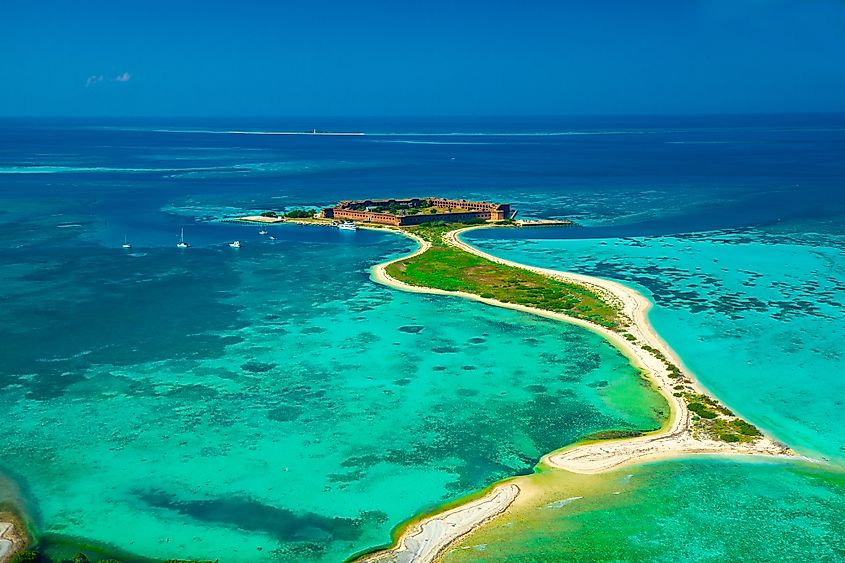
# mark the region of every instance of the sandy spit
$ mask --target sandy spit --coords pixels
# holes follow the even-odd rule
[[[426,252],[431,244],[407,231],[391,229],[395,232],[413,238],[420,246],[412,254],[374,266],[371,274],[374,281],[405,291],[421,293],[458,296],[492,305],[521,311],[578,325],[602,335],[628,356],[635,366],[641,368],[670,405],[671,411],[668,423],[660,430],[640,437],[574,445],[549,454],[542,459],[543,464],[577,473],[600,473],[631,464],[696,454],[795,456],[793,451],[765,436],[751,443],[731,443],[695,438],[691,431],[691,416],[684,399],[673,396],[673,387],[676,383],[662,361],[643,346],[650,346],[660,351],[680,368],[697,392],[709,395],[684,366],[680,359],[651,326],[647,315],[652,303],[637,291],[617,282],[579,274],[529,266],[495,257],[460,240],[460,233],[485,226],[455,229],[443,235],[445,243],[497,263],[531,271],[567,282],[586,286],[620,308],[622,314],[631,321],[627,331],[634,336],[633,342],[602,326],[558,313],[516,304],[506,303],[472,294],[409,285],[390,277],[385,269],[393,263]],[[520,492],[518,485],[510,483],[496,486],[484,497],[427,518],[409,527],[392,548],[363,557],[362,561],[430,562],[435,560],[456,540],[504,512],[513,504]]]

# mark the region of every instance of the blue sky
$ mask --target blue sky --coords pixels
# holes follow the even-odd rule
[[[559,0],[555,2],[477,0],[260,2],[253,0],[192,2],[117,0],[5,0],[0,3],[0,115],[134,116],[249,115],[552,115],[845,111],[845,3],[841,0]]]

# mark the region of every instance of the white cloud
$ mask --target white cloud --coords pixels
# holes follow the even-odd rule
[[[87,88],[92,87],[104,82],[120,82],[122,83],[130,81],[131,77],[130,73],[124,72],[120,74],[113,78],[107,79],[104,78],[104,75],[92,75],[87,78],[85,82],[85,87]]]

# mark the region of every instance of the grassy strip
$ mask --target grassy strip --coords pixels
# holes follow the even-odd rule
[[[408,228],[409,231],[432,243],[432,247],[422,254],[390,265],[386,273],[397,280],[411,285],[451,291],[460,291],[504,302],[528,306],[565,314],[572,317],[589,321],[611,329],[619,329],[623,322],[619,310],[586,287],[553,279],[546,276],[522,269],[497,263],[445,244],[442,235],[462,225],[430,223]]]
[[[411,285],[451,291],[460,291],[508,303],[513,303],[565,314],[572,317],[589,321],[616,331],[629,341],[636,342],[636,337],[625,330],[626,319],[617,308],[586,287],[561,281],[523,269],[505,265],[477,256],[445,243],[442,235],[463,225],[458,224],[428,223],[407,229],[432,244],[431,248],[419,255],[394,263],[387,267],[387,274],[397,280]],[[658,349],[647,344],[639,344],[642,349],[652,354],[665,365],[670,377],[676,380],[673,394],[684,400],[692,414],[693,431],[704,437],[727,442],[752,442],[761,435],[756,427],[739,418],[713,398],[691,391],[690,382],[676,365]],[[609,431],[591,436],[592,440],[631,437],[626,432]]]

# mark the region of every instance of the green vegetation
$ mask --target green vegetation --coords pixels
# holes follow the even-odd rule
[[[741,435],[754,437],[762,435],[757,428],[744,420],[738,418],[730,421],[729,425]]]
[[[634,430],[609,430],[607,431],[600,431],[589,434],[583,438],[583,441],[599,441],[619,439],[638,437],[643,435],[643,432]]]
[[[91,563],[95,561],[97,563],[121,563],[121,560],[111,558],[105,559],[96,559],[92,560],[85,554],[81,552],[76,553],[71,559],[64,558],[56,559],[46,554],[33,549],[28,549],[17,553],[9,559],[9,563]],[[163,562],[166,563],[217,563],[218,559],[213,561],[209,560],[170,559]]]
[[[290,218],[312,218],[315,212],[312,210],[299,209],[295,209],[285,213],[284,216]]]
[[[696,415],[693,419],[693,429],[704,437],[730,443],[745,442],[751,442],[761,435],[760,431],[754,426],[738,417],[730,410],[712,398],[705,395],[691,392],[677,394],[687,401],[689,410]]]
[[[451,291],[460,291],[505,302],[529,306],[564,314],[612,329],[620,328],[622,321],[618,310],[586,287],[553,279],[524,269],[499,264],[446,244],[441,237],[448,231],[474,223],[470,222],[459,224],[438,221],[412,227],[408,230],[432,243],[432,247],[423,254],[392,264],[387,269],[388,275],[407,284]]]
[[[10,559],[8,563],[60,563],[50,558],[44,558],[44,556],[35,551],[27,550],[17,554]],[[90,559],[83,553],[76,553],[71,560],[62,560],[61,563],[92,563]],[[164,563],[217,563],[217,560],[203,560],[201,561],[193,560],[172,559],[164,561]],[[119,560],[111,559],[96,560],[96,563],[123,563]]]
[[[649,352],[662,362],[666,368],[670,378],[677,379],[682,382],[687,382],[687,380],[683,378],[682,374],[679,368],[671,361],[658,349],[647,344],[642,344],[641,347],[644,350]],[[628,340],[636,340],[633,338],[629,338],[625,335]]]
[[[688,405],[689,410],[701,417],[707,419],[715,419],[718,415],[714,412],[710,410],[705,406],[701,403],[695,402],[690,402]]]
[[[451,223],[437,221],[407,228],[413,233],[431,243],[431,248],[419,255],[394,263],[387,267],[387,275],[410,285],[467,293],[504,302],[529,306],[560,313],[597,324],[618,331],[628,341],[635,342],[637,337],[624,330],[626,321],[619,310],[587,287],[554,279],[528,270],[500,264],[464,251],[444,242],[443,235],[450,231],[477,222]],[[728,408],[709,396],[685,390],[690,382],[676,365],[660,350],[647,344],[640,344],[642,349],[652,354],[663,363],[670,377],[676,380],[672,395],[684,399],[693,415],[693,432],[703,437],[728,442],[749,442],[761,435],[757,428],[734,415]],[[612,439],[632,436],[625,431],[610,431],[589,436],[589,440]]]
[[[720,415],[730,417],[736,416],[728,409],[709,396],[702,394],[689,392],[684,394],[690,406],[690,410],[693,410],[692,405],[696,404],[700,405],[702,409],[711,411],[716,415]],[[713,418],[715,417],[705,416],[705,418]]]
[[[375,206],[370,209],[374,212],[380,213],[384,213],[399,214],[399,209],[407,210],[414,209],[418,209],[402,206],[401,208],[396,202],[392,202],[387,205]]]
[[[469,211],[465,209],[444,208],[433,206],[428,202],[417,207],[412,207],[408,205],[392,202],[386,205],[381,205],[368,207],[367,209],[373,212],[380,213],[387,213],[395,215],[415,215],[423,213],[435,214],[440,213],[455,213]]]
[[[38,562],[40,557],[38,552],[33,550],[25,550],[17,553],[10,558],[9,563],[33,563]]]
[[[279,217],[277,213],[273,211],[265,211],[267,212],[263,212],[259,215],[262,217],[274,218]]]

